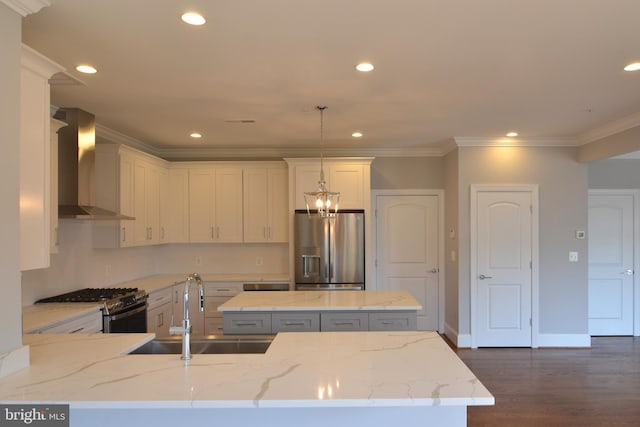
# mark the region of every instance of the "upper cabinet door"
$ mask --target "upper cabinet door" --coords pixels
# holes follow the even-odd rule
[[[245,167],[243,176],[244,218],[244,242],[287,242],[288,230],[288,217],[287,213],[288,201],[288,174],[286,168],[282,167],[277,168],[259,167]]]
[[[329,171],[329,181],[331,184],[330,190],[340,192],[339,205],[339,209],[361,209],[366,208],[364,201],[365,185],[364,166],[360,164],[352,164],[347,163],[331,165]]]
[[[28,47],[23,45],[21,61],[20,106],[20,241],[20,270],[27,270],[49,267],[51,227],[50,150],[50,95],[49,78],[57,72],[64,71],[64,68],[54,63]]]
[[[243,242],[243,195],[242,197],[243,185],[242,168],[238,167],[224,168],[216,168],[215,179],[215,241],[220,242]]]
[[[215,227],[214,209],[215,170],[208,168],[194,168],[189,170],[189,230],[190,242],[213,242],[215,238]]]

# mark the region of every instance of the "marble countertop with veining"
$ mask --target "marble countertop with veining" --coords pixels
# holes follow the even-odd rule
[[[405,331],[401,332],[351,332],[279,333],[265,354],[244,354],[194,355],[192,360],[185,362],[177,355],[128,355],[129,351],[153,338],[152,334],[54,334],[24,335],[24,344],[30,347],[31,362],[28,368],[3,378],[0,382],[0,402],[54,402],[67,403],[76,408],[172,408],[332,407],[415,406],[452,405],[457,406],[494,405],[494,398],[437,333],[431,332]]]
[[[316,311],[373,310],[377,311],[398,310],[420,310],[423,306],[407,291],[378,290],[372,291],[354,291],[348,290],[326,291],[314,291],[264,292],[244,292],[235,296],[218,307],[218,311],[228,312],[247,311]]]

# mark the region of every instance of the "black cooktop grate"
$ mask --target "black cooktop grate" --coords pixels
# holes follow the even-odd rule
[[[96,302],[105,301],[133,293],[137,292],[139,288],[86,288],[84,289],[78,290],[55,296],[38,300],[36,303],[67,302]]]

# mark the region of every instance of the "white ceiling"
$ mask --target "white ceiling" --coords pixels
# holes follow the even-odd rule
[[[502,138],[508,130],[517,130],[523,140],[579,144],[589,132],[640,111],[640,73],[623,72],[623,65],[640,60],[640,0],[316,0],[167,1],[147,0],[52,0],[52,5],[23,20],[23,42],[66,68],[87,84],[52,87],[53,105],[81,108],[96,114],[98,123],[159,149],[206,147],[220,149],[316,149],[319,144],[319,115],[313,106],[325,104],[325,148],[357,149],[438,150],[453,137]],[[199,10],[209,20],[204,27],[188,27],[179,17],[186,10]],[[82,75],[73,69],[78,63],[91,63],[100,70],[94,75]],[[377,66],[369,75],[356,72],[354,66],[365,59]],[[197,143],[187,136],[196,129],[205,135]],[[350,137],[355,129],[365,133],[360,141]],[[250,124],[226,122],[247,119],[256,120]]]

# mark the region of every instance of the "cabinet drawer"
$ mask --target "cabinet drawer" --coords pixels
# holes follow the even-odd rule
[[[148,310],[151,310],[157,307],[159,307],[167,303],[172,303],[172,287],[167,287],[167,288],[155,291],[149,293],[148,304]]]
[[[281,312],[274,312],[272,315],[272,333],[285,332],[318,332],[320,329],[320,316],[319,312],[303,313]]]
[[[72,320],[66,321],[53,327],[42,329],[40,333],[96,333],[102,332],[103,327],[102,322],[102,311],[97,311],[96,313],[83,316]]]
[[[323,312],[321,315],[321,331],[365,331],[369,329],[368,321],[369,321],[368,313],[364,312]]]
[[[247,312],[249,313],[225,313],[223,317],[224,329],[224,334],[271,334],[271,313]]]
[[[205,335],[222,335],[224,332],[224,326],[222,317],[215,318],[211,317],[209,318],[205,318]]]
[[[229,297],[217,296],[205,296],[205,314],[204,312],[206,318],[223,318],[222,313],[217,310],[220,305],[229,300]]]
[[[230,297],[236,295],[242,291],[242,283],[226,283],[207,282],[205,285],[205,296],[225,296]]]
[[[376,331],[384,331],[386,330],[393,331],[416,330],[417,326],[417,316],[416,312],[377,312],[375,313],[369,313],[369,330]]]

